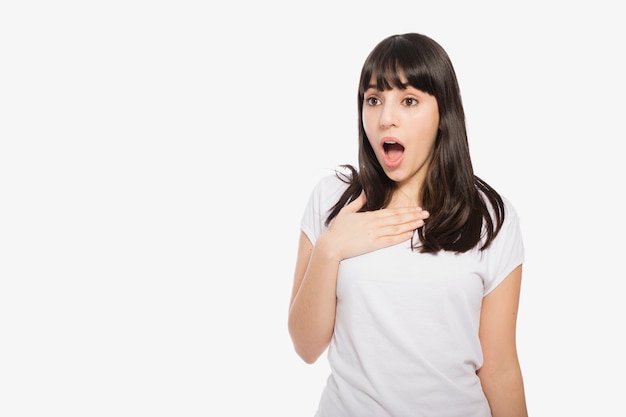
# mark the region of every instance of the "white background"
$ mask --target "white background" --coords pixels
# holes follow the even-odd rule
[[[409,1],[227,2],[130,0],[101,2],[59,1],[6,1],[0,7],[0,409],[1,416],[312,416],[328,370],[324,358],[310,366],[297,359],[285,328],[301,211],[315,182],[339,164],[356,162],[356,89],[361,63],[377,42],[390,34],[414,31],[430,35],[445,47],[454,62],[464,99],[475,171],[514,203],[521,217],[527,253],[518,325],[519,350],[531,416],[625,416],[624,278],[623,161],[625,80],[623,15],[615,2],[481,2]]]

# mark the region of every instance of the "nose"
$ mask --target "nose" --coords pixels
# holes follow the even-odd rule
[[[397,117],[397,110],[394,105],[389,103],[386,103],[381,106],[382,107],[380,115],[380,124],[381,128],[397,127],[398,122]]]

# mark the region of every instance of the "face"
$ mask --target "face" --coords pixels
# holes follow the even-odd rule
[[[362,118],[365,132],[380,164],[389,178],[403,187],[416,190],[422,182],[429,164],[438,130],[439,122],[439,115],[436,97],[410,86],[404,90],[396,87],[386,91],[378,91],[375,86],[375,81],[373,77],[370,86],[364,95]]]

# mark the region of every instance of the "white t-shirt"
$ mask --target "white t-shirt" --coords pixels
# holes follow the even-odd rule
[[[423,254],[410,249],[410,241],[342,261],[339,268],[336,293],[337,303],[334,333],[327,352],[331,370],[316,413],[318,417],[490,417],[491,413],[476,372],[481,366],[483,358],[478,332],[482,298],[504,280],[510,272],[524,261],[524,251],[517,214],[508,201],[504,200],[506,213],[503,227],[489,248],[481,253],[476,249],[460,254],[441,252],[437,254]],[[313,244],[326,229],[324,222],[330,210],[347,186],[333,174],[319,181],[312,194],[302,219],[301,228]]]

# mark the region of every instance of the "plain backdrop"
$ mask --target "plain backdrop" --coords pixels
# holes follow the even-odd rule
[[[89,2],[6,1],[0,5],[0,416],[312,416],[328,373],[325,357],[309,366],[294,353],[285,325],[301,215],[313,184],[340,164],[356,162],[356,91],[361,64],[374,45],[387,35],[416,31],[432,36],[447,50],[455,66],[464,100],[475,172],[513,202],[520,216],[527,254],[518,321],[518,342],[531,416],[625,416],[625,329],[623,195],[625,175],[623,159],[625,95],[624,24],[617,1],[450,2],[438,1],[285,2],[123,1]]]

